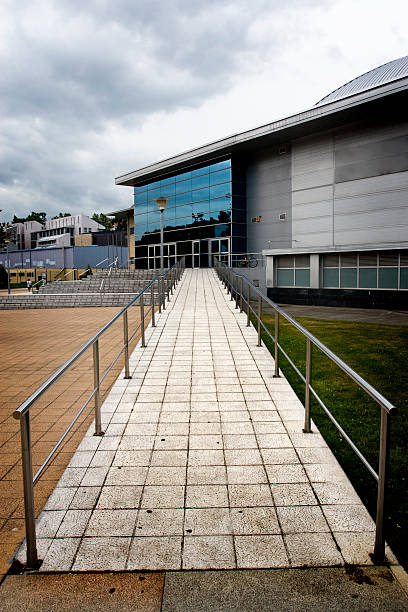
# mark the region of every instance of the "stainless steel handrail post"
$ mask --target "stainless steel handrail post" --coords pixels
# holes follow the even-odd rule
[[[384,561],[385,553],[385,542],[384,527],[385,513],[384,515],[387,478],[389,465],[389,447],[390,425],[389,421],[390,415],[382,405],[381,408],[380,453],[379,460],[378,485],[377,494],[376,528],[374,553],[373,555],[376,562],[380,562]]]
[[[101,412],[100,389],[99,362],[99,342],[97,339],[93,344],[93,356],[94,378],[95,400],[95,431],[94,435],[99,436],[103,435],[101,419]]]
[[[247,283],[247,327],[251,326],[250,325],[250,301],[251,291],[249,283]]]
[[[261,345],[261,326],[262,306],[262,300],[261,295],[258,295],[258,310],[257,314],[258,320],[258,341],[257,346],[260,347]]]
[[[307,338],[306,343],[306,366],[305,389],[305,419],[303,431],[305,433],[311,433],[310,401],[310,386],[311,382],[312,360],[312,347],[311,342],[309,338]]]
[[[158,299],[158,310],[159,314],[161,313],[162,309],[161,298],[161,294],[160,279],[157,279],[157,283]]]
[[[154,327],[156,326],[155,321],[155,305],[154,288],[154,284],[152,284],[151,289],[151,315],[152,327]]]
[[[162,291],[162,310],[164,311],[166,308],[166,300],[165,285],[165,281],[164,276],[161,277]]]
[[[125,374],[124,378],[126,379],[130,379],[131,378],[129,370],[129,359],[128,336],[128,314],[126,310],[123,314],[123,320],[124,342],[124,347],[125,369]]]
[[[238,309],[239,307],[239,279],[237,274],[235,277],[236,280],[235,285],[235,309]]]
[[[279,312],[275,311],[275,343],[274,349],[275,347],[274,356],[275,365],[274,374],[273,378],[279,378],[279,323]]]
[[[34,488],[32,472],[31,438],[30,431],[30,421],[29,410],[21,418],[20,426],[22,453],[22,466],[23,474],[24,496],[25,517],[27,556],[27,567],[34,568],[38,566],[38,556],[36,544],[36,533],[34,503]]]
[[[143,348],[146,347],[145,340],[145,325],[144,304],[144,296],[143,293],[140,297],[140,308],[141,328],[141,345]]]
[[[233,301],[234,299],[234,295],[233,297],[234,291],[234,276],[232,270],[230,273],[230,294],[231,296],[230,301]]]
[[[242,314],[243,310],[243,278],[244,277],[240,276],[240,311]]]

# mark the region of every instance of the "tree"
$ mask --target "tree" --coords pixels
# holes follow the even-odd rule
[[[93,220],[100,224],[104,226],[107,231],[112,231],[114,228],[114,223],[113,219],[112,219],[103,213],[97,213],[95,212],[92,217],[92,221]]]
[[[32,211],[27,217],[23,218],[19,218],[15,215],[14,215],[12,223],[23,223],[27,221],[36,221],[42,224],[45,224],[46,220],[46,212],[38,212]]]
[[[72,216],[71,213],[65,213],[59,212],[59,214],[53,217],[52,218],[52,219],[56,219],[66,217]]]

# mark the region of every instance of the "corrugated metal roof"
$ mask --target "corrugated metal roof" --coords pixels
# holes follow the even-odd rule
[[[364,74],[359,76],[335,90],[316,103],[317,106],[345,98],[374,88],[408,76],[408,56],[404,56],[375,68]]]

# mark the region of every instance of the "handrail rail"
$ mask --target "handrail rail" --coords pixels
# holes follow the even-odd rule
[[[34,502],[34,486],[74,425],[91,400],[95,397],[95,435],[103,435],[101,419],[100,386],[104,379],[123,353],[125,357],[125,378],[131,378],[129,367],[129,343],[141,328],[142,347],[146,346],[145,341],[145,317],[151,313],[152,326],[155,326],[155,297],[154,286],[157,282],[158,304],[159,313],[165,309],[166,297],[169,300],[175,286],[180,279],[185,267],[184,256],[163,274],[158,274],[146,284],[144,288],[135,296],[109,321],[86,342],[21,404],[12,414],[15,419],[20,420],[25,514],[27,549],[27,566],[32,567],[38,567],[38,559],[36,541]],[[82,355],[92,346],[93,352],[94,387],[92,392],[36,473],[33,479],[32,472],[32,464],[30,426],[30,408],[70,367]],[[118,354],[101,377],[99,371],[99,338],[122,316],[124,339],[123,345]],[[129,338],[127,310],[139,300],[141,313],[140,322]],[[144,296],[150,288],[151,304],[149,309],[145,313],[144,306]]]
[[[214,257],[215,266],[218,276],[231,296],[231,300],[235,299],[236,305],[243,312],[243,303],[246,303],[247,325],[250,326],[250,313],[254,314],[257,320],[258,346],[261,346],[261,328],[263,328],[269,337],[273,340],[275,347],[275,368],[274,377],[279,377],[279,350],[286,357],[290,365],[305,384],[305,423],[303,431],[306,434],[311,433],[310,394],[314,397],[335,426],[377,482],[377,504],[375,542],[373,557],[377,561],[383,561],[385,556],[384,517],[385,495],[389,463],[389,417],[396,413],[397,409],[394,405],[323,343],[291,316],[266,296],[243,274],[239,274]],[[377,473],[328,409],[311,384],[312,368],[312,345],[314,345],[336,365],[381,407],[381,419],[379,461],[379,468]],[[303,375],[279,343],[279,323],[280,315],[300,332],[306,339],[306,376]],[[275,335],[266,327],[262,320],[262,301],[269,305],[275,313]],[[253,309],[250,303],[252,295],[257,296],[257,310]],[[245,279],[247,292],[243,290],[243,279]]]
[[[106,258],[102,260],[95,265],[95,268],[99,267],[101,264],[110,259],[107,256]]]

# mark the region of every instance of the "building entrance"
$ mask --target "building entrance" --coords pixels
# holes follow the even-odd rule
[[[228,265],[229,261],[229,256],[230,248],[229,250],[230,239],[207,239],[192,241],[192,268],[203,268],[212,267],[213,263],[213,255],[217,256]]]

